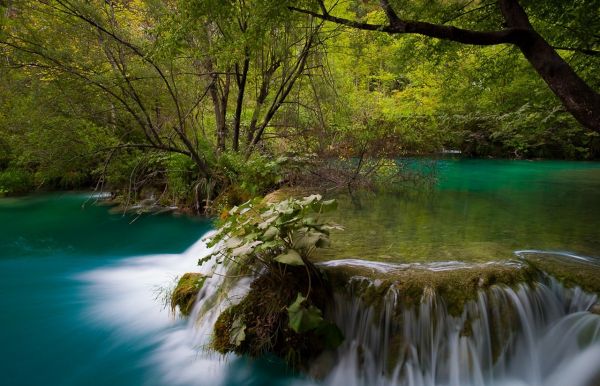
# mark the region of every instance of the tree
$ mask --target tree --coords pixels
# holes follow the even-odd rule
[[[584,126],[595,131],[600,131],[600,95],[586,83],[542,36],[536,31],[525,10],[517,0],[498,0],[496,4],[501,15],[503,28],[497,30],[483,31],[446,25],[443,21],[438,23],[411,20],[399,16],[397,9],[405,9],[396,6],[387,0],[380,0],[381,9],[387,19],[387,23],[370,23],[333,15],[323,0],[316,0],[311,8],[302,8],[290,6],[291,10],[350,27],[364,30],[385,32],[391,34],[416,34],[466,44],[483,46],[488,45],[511,44],[517,46],[536,71],[543,79],[569,112]],[[469,2],[461,2],[459,9],[463,14],[490,7],[491,3]],[[574,50],[585,51],[592,54],[598,54],[596,50],[569,48]],[[591,4],[591,13],[598,10]]]
[[[195,165],[197,176],[217,191],[227,188],[230,170],[224,170],[222,157],[229,149],[247,161],[259,149],[266,132],[273,129],[273,122],[302,77],[306,75],[309,58],[320,49],[321,22],[305,15],[291,14],[285,5],[263,0],[158,2],[148,1],[109,1],[94,3],[78,0],[30,0],[12,4],[1,13],[0,46],[4,60],[2,66],[16,72],[27,73],[33,82],[37,78],[56,83],[80,84],[81,89],[96,96],[98,110],[107,112],[96,120],[98,125],[112,127],[117,143],[105,150],[110,160],[116,151],[138,150],[181,155],[190,159]]]

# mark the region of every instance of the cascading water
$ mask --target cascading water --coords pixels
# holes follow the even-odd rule
[[[333,357],[335,361],[322,380],[314,381],[286,376],[275,379],[255,375],[256,365],[236,367],[241,359],[232,355],[224,357],[207,349],[215,320],[226,307],[239,299],[248,290],[249,278],[231,283],[223,279],[224,267],[216,268],[210,262],[198,268],[195,262],[210,251],[202,240],[180,255],[158,255],[128,259],[117,265],[93,271],[80,276],[97,301],[90,308],[88,318],[115,328],[129,337],[136,334],[154,342],[148,365],[157,372],[149,385],[239,385],[256,384],[354,386],[599,386],[600,380],[600,316],[586,312],[598,299],[576,287],[568,289],[549,277],[532,284],[522,284],[516,287],[494,286],[479,292],[477,300],[468,302],[460,316],[449,314],[445,300],[432,291],[426,291],[418,307],[404,306],[397,290],[389,289],[379,307],[368,305],[358,292],[337,293],[331,317],[342,330],[346,338]],[[189,271],[200,271],[211,276],[204,284],[188,322],[174,320],[156,299],[155,288],[174,282],[173,278]],[[433,263],[431,270],[468,269],[463,263]],[[370,268],[380,271],[391,269],[388,265],[377,264]],[[359,283],[369,279],[356,277],[352,282]],[[345,263],[337,261],[329,266],[339,266]],[[381,284],[376,280],[368,284],[375,286]]]
[[[154,341],[154,348],[149,360],[148,366],[159,370],[155,378],[148,382],[153,385],[213,385],[222,384],[227,376],[225,362],[229,359],[207,349],[214,323],[222,310],[246,292],[250,280],[240,280],[228,284],[227,291],[223,292],[224,278],[224,267],[215,265],[213,260],[200,267],[195,266],[200,256],[206,256],[210,251],[203,237],[185,252],[178,255],[155,255],[128,259],[117,265],[92,271],[79,276],[80,280],[86,282],[90,298],[99,299],[91,305],[87,318],[103,325],[114,327],[118,333],[123,332],[131,339],[131,335],[140,335]],[[174,279],[189,271],[197,271],[210,276],[205,282],[198,298],[197,304],[185,325],[172,317],[161,302],[161,293],[174,283]]]
[[[431,291],[425,293],[419,307],[404,307],[394,289],[389,289],[380,309],[365,305],[359,294],[353,293],[337,296],[334,317],[348,339],[338,350],[338,362],[323,383],[334,386],[391,385],[408,386],[600,386],[600,316],[586,312],[597,300],[596,295],[585,294],[580,288],[567,289],[551,278],[531,285],[521,284],[515,289],[504,286],[492,286],[489,291],[480,291],[477,301],[468,302],[461,316],[450,316],[444,301]]]

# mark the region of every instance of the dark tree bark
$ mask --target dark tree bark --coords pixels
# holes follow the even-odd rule
[[[568,111],[583,125],[592,130],[600,131],[600,95],[587,85],[575,72],[569,65],[543,37],[535,31],[528,18],[526,13],[517,0],[499,0],[500,8],[508,27],[522,28],[528,31],[527,35],[515,43],[529,62],[563,104]]]
[[[237,152],[239,149],[239,139],[241,120],[241,116],[243,108],[243,103],[249,68],[250,60],[247,54],[243,62],[241,71],[236,64],[236,81],[238,88],[238,93],[236,103],[236,108],[235,112],[233,128],[232,149]]]
[[[385,32],[392,34],[415,34],[472,45],[487,45],[510,44],[517,46],[532,66],[553,92],[561,101],[566,110],[579,122],[585,127],[600,133],[600,95],[583,81],[570,66],[556,51],[532,26],[526,13],[517,0],[497,0],[506,25],[505,29],[494,31],[478,31],[463,29],[445,25],[401,19],[387,0],[381,0],[380,4],[388,19],[388,24],[376,24],[364,23],[334,16],[329,13],[322,0],[317,0],[321,12],[290,7],[291,10],[311,15],[318,18],[354,28],[365,30]]]

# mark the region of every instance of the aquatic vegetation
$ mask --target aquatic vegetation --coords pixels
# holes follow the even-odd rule
[[[517,254],[532,267],[555,278],[568,287],[573,287],[578,286],[589,292],[595,293],[600,295],[600,264],[597,259],[591,257],[577,256],[572,254],[561,252],[553,252],[535,251],[518,251]]]
[[[486,290],[495,285],[514,287],[518,285],[531,283],[539,277],[538,272],[534,269],[524,264],[512,263],[494,263],[446,266],[441,269],[433,264],[421,264],[389,265],[389,270],[383,272],[369,268],[369,262],[362,266],[350,265],[341,264],[331,266],[323,265],[335,289],[342,289],[348,286],[358,286],[354,290],[368,304],[374,304],[381,303],[388,291],[395,291],[400,301],[408,307],[416,307],[431,293],[435,293],[445,304],[450,314],[456,316],[461,314],[466,304],[470,301],[476,300],[480,290]],[[358,277],[362,277],[367,280],[354,280]]]

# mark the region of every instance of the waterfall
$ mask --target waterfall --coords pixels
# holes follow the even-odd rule
[[[211,232],[181,254],[155,255],[129,258],[116,264],[79,275],[77,279],[87,284],[88,297],[92,301],[85,317],[100,327],[113,329],[121,341],[130,341],[135,337],[144,339],[152,349],[146,363],[137,365],[148,367],[154,374],[148,385],[219,385],[228,375],[227,363],[233,356],[225,357],[208,349],[214,323],[223,310],[246,293],[251,279],[243,279],[232,282],[225,280],[225,267],[210,261],[198,267],[197,261],[211,252],[204,240]],[[204,283],[192,313],[186,321],[170,314],[156,290],[164,291],[169,289],[181,275],[190,271],[202,273],[209,276]]]
[[[338,293],[332,315],[346,336],[346,341],[337,351],[338,361],[324,381],[327,386],[381,386],[386,385],[409,386],[596,386],[600,384],[600,316],[586,312],[597,300],[597,296],[585,293],[579,288],[566,289],[555,280],[548,278],[530,285],[522,283],[515,288],[497,285],[479,293],[476,300],[467,303],[461,315],[453,316],[448,313],[445,301],[432,291],[426,291],[418,307],[407,307],[399,301],[399,295],[391,286],[380,307],[368,306],[350,283],[348,293]],[[368,279],[355,278],[356,282]]]
[[[551,277],[542,277],[537,282],[510,287],[497,284],[478,292],[474,300],[467,302],[461,314],[453,316],[448,310],[447,300],[432,290],[425,291],[417,306],[403,304],[401,293],[392,286],[375,306],[363,298],[365,285],[380,286],[381,280],[353,277],[344,291],[338,291],[327,314],[342,330],[347,340],[329,358],[329,365],[321,380],[278,378],[265,380],[270,385],[382,386],[599,386],[600,379],[600,316],[586,311],[599,300],[596,295],[585,292],[578,287],[566,288]],[[207,350],[215,321],[223,310],[240,299],[249,290],[250,278],[233,281],[224,277],[225,267],[209,262],[198,268],[196,262],[210,251],[201,239],[185,253],[174,255],[154,255],[127,259],[115,265],[94,270],[78,277],[88,283],[91,302],[87,318],[106,328],[112,328],[125,341],[136,335],[152,346],[146,364],[153,374],[147,385],[238,385],[254,378],[252,363],[240,368],[240,359],[233,355],[224,356]],[[188,321],[173,316],[157,302],[154,288],[171,284],[177,276],[190,271],[212,275],[205,282]],[[379,273],[394,270],[425,269],[421,266],[338,260],[325,265],[335,268],[345,264],[362,264]],[[444,271],[470,268],[462,262],[428,264],[430,271]],[[241,381],[231,380],[236,373]]]

